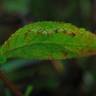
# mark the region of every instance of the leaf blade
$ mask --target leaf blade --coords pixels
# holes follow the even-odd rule
[[[85,30],[86,29],[80,28],[79,28],[71,24],[67,23],[52,22],[48,21],[38,22],[30,24],[18,30],[2,45],[0,53],[1,55],[7,57],[5,58],[10,58],[15,57],[29,59],[47,59],[51,56],[54,59],[64,59],[78,57],[90,55],[96,55],[96,35],[95,35],[90,32]]]

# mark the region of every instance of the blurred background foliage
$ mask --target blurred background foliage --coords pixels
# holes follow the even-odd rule
[[[19,86],[21,91],[26,94],[28,94],[24,96],[96,96],[96,56],[90,56],[92,57],[81,58],[77,58],[75,59],[62,61],[63,64],[64,62],[64,72],[61,74],[57,73],[55,69],[50,64],[50,62],[40,61],[36,61],[16,60],[9,60],[9,62],[4,65],[1,65],[1,69],[6,73],[8,78],[14,82],[17,86]],[[95,33],[96,27],[96,0],[0,0],[0,44],[2,45],[9,37],[14,32],[21,27],[31,22],[40,21],[47,21],[45,20],[52,21],[56,21],[69,22],[78,26],[79,27],[83,27],[90,31]],[[1,81],[0,84],[0,96],[13,96],[11,90],[8,89]]]

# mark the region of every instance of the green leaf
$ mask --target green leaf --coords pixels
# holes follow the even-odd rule
[[[21,28],[14,33],[6,42],[2,45],[0,53],[1,56],[7,58],[15,58],[13,57],[19,58],[30,59],[47,60],[51,58],[52,59],[56,59],[58,60],[70,58],[76,58],[84,56],[95,55],[96,55],[96,35],[88,31],[83,28],[79,28],[69,23],[57,22],[45,21],[41,21],[43,22],[38,22],[27,25],[22,28]]]
[[[30,96],[30,92],[31,94],[33,90],[33,86],[32,85],[28,85],[28,87],[25,94],[23,95],[26,96]]]

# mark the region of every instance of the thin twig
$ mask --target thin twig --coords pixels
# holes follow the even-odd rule
[[[14,96],[23,96],[21,92],[19,91],[18,87],[11,82],[6,76],[7,75],[3,74],[5,73],[0,70],[0,80],[2,80],[7,87],[16,95]]]

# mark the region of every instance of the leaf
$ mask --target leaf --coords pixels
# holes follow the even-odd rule
[[[32,85],[28,85],[28,87],[24,96],[30,96],[30,93],[32,93],[33,89]]]
[[[30,59],[47,60],[50,58],[59,60],[63,59],[72,58],[76,58],[84,56],[95,55],[96,55],[96,35],[88,31],[83,28],[79,28],[69,23],[57,22],[45,21],[41,21],[43,22],[38,22],[27,25],[20,29],[15,32],[2,46],[0,50],[0,53],[1,57],[10,58],[15,58],[13,57],[19,58]]]

